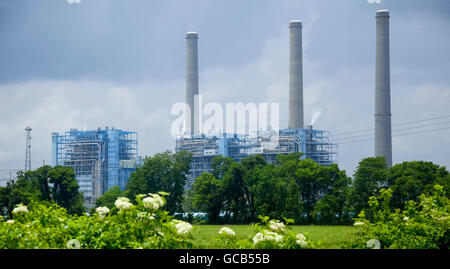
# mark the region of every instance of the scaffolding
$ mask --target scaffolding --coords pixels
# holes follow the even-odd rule
[[[222,156],[229,157],[239,162],[244,158],[255,155],[260,155],[264,157],[269,164],[276,163],[276,155],[297,152],[303,152],[302,159],[310,158],[321,165],[329,166],[333,163],[337,163],[337,144],[330,142],[328,131],[316,130],[310,126],[304,129],[286,129],[278,131],[259,131],[254,135],[222,134],[204,134],[191,136],[177,137],[175,151],[185,150],[192,153],[192,160],[187,185],[189,189],[193,183],[195,178],[199,176],[204,172],[212,172],[211,165],[211,160],[216,156]]]
[[[106,127],[105,129],[89,130],[80,131],[76,129],[72,129],[61,135],[57,133],[52,133],[52,162],[53,166],[59,165],[72,167],[74,171],[86,204],[90,205],[94,204],[96,199],[112,186],[118,186],[123,190],[130,174],[138,167],[142,165],[142,159],[137,156],[138,150],[138,146],[137,133]]]

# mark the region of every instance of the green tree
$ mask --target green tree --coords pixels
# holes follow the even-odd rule
[[[3,214],[10,214],[17,204],[22,203],[27,204],[33,201],[41,201],[54,202],[67,209],[68,213],[73,214],[82,214],[84,209],[83,204],[83,199],[82,195],[79,191],[79,187],[73,169],[69,167],[58,166],[52,167],[46,165],[35,170],[30,170],[25,172],[19,171],[17,176],[17,180],[10,182],[4,187],[0,189],[0,202],[3,209]]]
[[[326,184],[321,191],[324,195],[314,204],[314,209],[312,213],[315,221],[321,224],[348,224],[351,220],[350,209],[351,179],[347,177],[345,171],[341,171],[335,163],[330,166],[321,168],[326,171],[326,176],[327,180],[321,182]]]
[[[156,154],[154,156],[145,158],[144,165],[131,174],[126,186],[129,199],[135,199],[137,194],[154,193],[161,191],[170,193],[167,205],[167,210],[171,212],[181,212],[182,210],[183,195],[187,177],[189,170],[189,165],[192,159],[192,154],[185,151],[180,151],[174,154],[169,151]]]
[[[126,191],[121,190],[119,186],[113,186],[108,189],[103,195],[96,199],[96,206],[99,207],[107,207],[111,210],[114,206],[114,204],[118,197],[126,197],[127,195]]]
[[[67,209],[69,214],[80,214],[84,211],[83,204],[83,197],[79,191],[79,187],[74,171],[71,167],[56,166],[48,170],[48,179],[47,184],[51,184],[50,192],[52,200],[61,206]]]
[[[233,220],[238,223],[242,223],[246,222],[248,217],[247,214],[248,210],[247,209],[248,202],[246,198],[246,193],[248,193],[248,187],[245,181],[246,172],[246,168],[240,163],[232,163],[222,179],[223,181],[225,192],[224,203],[225,201],[225,208],[233,213]]]
[[[302,203],[298,185],[294,179],[289,177],[280,177],[280,167],[269,165],[261,169],[255,173],[258,180],[252,188],[254,193],[256,215],[264,216],[268,216],[271,218],[277,218],[284,217],[293,219],[296,221],[300,220],[302,208]]]
[[[226,172],[229,168],[232,163],[234,163],[234,161],[233,159],[229,157],[225,157],[220,155],[213,157],[211,161],[211,168],[213,171],[213,173],[214,177],[218,179],[222,179]]]
[[[7,216],[12,217],[12,211],[16,206],[18,204],[22,203],[27,204],[34,200],[39,200],[40,194],[33,183],[33,171],[29,171],[25,172],[21,171],[18,171],[17,176],[17,180],[7,182],[6,187],[0,187],[0,204],[1,214]]]
[[[223,207],[223,200],[224,196],[223,189],[223,182],[215,178],[213,174],[205,172],[200,176],[195,179],[194,188],[194,199],[193,203],[195,207],[207,213],[209,222],[215,224],[219,222],[219,215]]]
[[[387,181],[393,192],[391,202],[391,207],[403,209],[406,202],[411,200],[417,202],[420,195],[423,194],[431,194],[434,189],[434,185],[438,184],[443,186],[444,190],[447,194],[450,193],[450,175],[446,168],[435,164],[431,162],[417,161],[410,161],[394,165],[389,170],[387,174]]]
[[[366,210],[368,207],[368,202],[370,197],[374,196],[378,193],[380,189],[387,186],[387,174],[388,170],[386,164],[385,157],[369,157],[360,161],[356,171],[354,175],[353,186],[351,197],[351,201],[354,211],[357,215],[362,210]],[[370,214],[368,217],[370,218]]]
[[[319,200],[321,195],[323,195],[322,188],[327,179],[326,174],[324,168],[309,158],[298,162],[295,172],[295,178],[298,184],[303,203],[304,214],[306,218],[305,220],[308,224],[313,222],[313,216],[312,214],[314,209],[315,203]]]

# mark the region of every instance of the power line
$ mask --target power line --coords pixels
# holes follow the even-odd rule
[[[450,121],[444,121],[446,122],[442,122],[425,125],[410,127],[406,128],[396,129],[392,130],[392,132],[398,132],[398,131],[414,129],[427,127],[439,125],[450,123]],[[372,133],[370,134],[358,135],[354,136],[340,137],[334,139],[339,140],[340,140],[344,139],[360,137],[368,136],[372,136],[376,134]]]
[[[443,115],[445,116],[440,116],[426,119],[422,120],[412,121],[395,124],[391,125],[394,126],[399,126],[406,125],[414,123],[429,121],[446,118],[450,118],[450,115]],[[345,134],[357,133],[362,132],[371,131],[375,129],[376,128],[371,128],[369,129],[363,129],[352,131],[338,133],[333,135],[334,137],[339,136]]]
[[[450,127],[444,127],[442,128],[433,129],[429,130],[426,130],[415,132],[406,133],[393,135],[393,137],[404,136],[408,135],[424,133],[436,131],[448,129],[450,129]],[[339,143],[339,145],[346,144],[361,142],[369,141],[373,141],[373,138],[369,139],[366,139],[350,141]]]

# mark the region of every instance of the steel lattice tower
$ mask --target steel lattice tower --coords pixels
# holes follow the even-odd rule
[[[28,127],[25,128],[26,133],[27,131],[26,142],[26,150],[25,167],[25,171],[30,170],[31,170],[31,132],[32,128],[28,126]]]

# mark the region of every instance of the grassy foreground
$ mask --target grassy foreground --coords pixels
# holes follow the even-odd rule
[[[309,239],[320,243],[320,248],[327,249],[339,249],[343,243],[352,240],[354,234],[357,230],[357,227],[351,226],[290,226],[293,232],[303,234]],[[247,237],[251,236],[251,225],[195,225],[192,231],[192,234],[195,239],[194,244],[199,248],[206,249],[217,248],[217,241],[215,240],[218,236],[219,229],[224,226],[228,227],[234,230],[238,239],[244,239]]]

